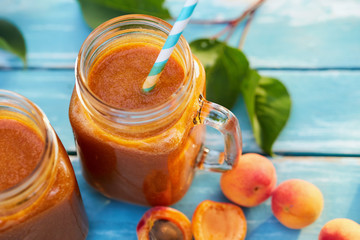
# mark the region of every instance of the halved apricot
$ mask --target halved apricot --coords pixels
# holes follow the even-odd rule
[[[215,201],[205,200],[198,205],[194,213],[192,220],[192,229],[195,240],[241,240],[245,239],[247,228],[245,216],[241,208],[236,205],[229,203],[213,202]]]
[[[137,226],[137,235],[139,240],[192,240],[191,225],[190,220],[182,213],[175,209],[168,207],[155,207],[148,210],[143,216],[139,222]]]

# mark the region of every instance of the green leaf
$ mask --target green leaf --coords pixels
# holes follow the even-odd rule
[[[232,108],[235,103],[239,93],[239,83],[245,76],[249,68],[249,64],[244,54],[239,50],[235,48],[227,46],[225,43],[215,40],[204,39],[200,39],[190,43],[190,45],[193,53],[198,57],[205,67],[206,75],[206,84],[207,92],[206,96],[208,100],[215,102],[228,108]]]
[[[254,136],[257,142],[264,152],[273,156],[272,147],[275,141],[284,127],[290,115],[291,105],[291,101],[290,96],[285,86],[278,80],[274,78],[262,77],[254,70],[250,70],[241,85],[241,88],[253,130]]]
[[[13,24],[3,19],[0,19],[0,49],[3,49],[18,56],[23,62],[25,66],[26,64],[26,48],[25,41],[19,29]]]
[[[247,73],[245,78],[241,81],[240,89],[242,93],[247,110],[250,120],[254,116],[255,112],[255,97],[256,89],[258,86],[259,81],[261,77],[256,70],[250,69]]]
[[[224,46],[224,44],[223,43],[216,40],[204,39],[199,39],[190,43],[190,46],[193,54],[197,56],[205,68],[210,66],[214,64],[219,54],[222,50]]]
[[[110,19],[121,15],[130,14],[143,14],[155,16],[160,18],[165,19],[171,18],[169,11],[163,5],[165,0],[78,0],[80,4],[85,20],[90,27],[93,28]]]

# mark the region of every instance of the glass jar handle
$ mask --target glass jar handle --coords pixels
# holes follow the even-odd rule
[[[200,100],[200,108],[197,116],[194,120],[194,125],[203,124],[212,127],[220,131],[224,138],[224,152],[219,152],[215,150],[211,150],[204,146],[201,149],[197,159],[197,166],[201,169],[219,172],[222,172],[230,169],[236,164],[238,157],[242,152],[242,141],[240,127],[237,119],[232,112],[224,107],[212,102],[209,102],[200,95],[199,102]]]

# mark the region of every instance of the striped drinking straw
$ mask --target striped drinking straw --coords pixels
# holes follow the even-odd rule
[[[172,53],[172,52],[189,20],[199,0],[187,0],[176,21],[170,32],[168,37],[165,42],[165,43],[158,56],[148,76],[144,82],[142,88],[144,92],[150,92],[155,86],[159,79],[160,75]]]

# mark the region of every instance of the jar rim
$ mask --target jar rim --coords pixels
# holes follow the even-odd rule
[[[127,25],[146,25],[157,29],[168,35],[172,27],[169,23],[159,18],[141,14],[130,14],[114,18],[107,21],[100,25],[91,32],[82,45],[76,60],[75,69],[76,82],[75,85],[76,91],[80,101],[85,108],[91,113],[99,115],[108,119],[108,120],[126,125],[131,125],[146,124],[163,118],[176,111],[182,100],[184,100],[186,94],[190,92],[193,85],[193,71],[194,66],[193,59],[189,45],[183,36],[181,36],[177,44],[181,47],[182,52],[179,53],[184,57],[186,66],[184,80],[178,89],[165,101],[158,105],[152,106],[146,109],[124,110],[111,105],[105,102],[92,91],[87,85],[85,81],[84,66],[84,59],[89,49],[99,36],[107,31]],[[90,103],[85,99],[91,99],[91,103]]]
[[[39,159],[40,159],[36,166],[31,173],[15,185],[0,192],[0,205],[5,204],[13,198],[21,196],[22,193],[34,188],[38,189],[40,185],[44,185],[46,183],[37,181],[42,176],[47,173],[51,173],[55,167],[55,161],[51,161],[57,159],[58,149],[58,145],[56,139],[57,138],[55,132],[51,126],[49,120],[40,108],[34,103],[25,97],[15,92],[0,89],[0,108],[5,107],[8,111],[11,108],[18,113],[27,117],[34,121],[35,124],[39,129],[44,138],[44,149]],[[31,196],[23,196],[27,199]],[[50,157],[55,154],[54,158]]]

